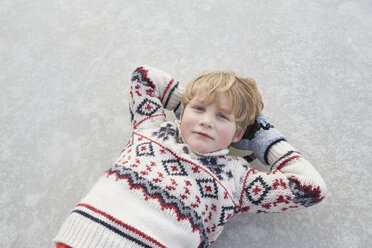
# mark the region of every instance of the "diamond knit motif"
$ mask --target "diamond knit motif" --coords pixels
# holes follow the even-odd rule
[[[200,192],[202,197],[207,198],[211,198],[218,199],[218,187],[216,181],[212,179],[198,179],[196,181],[199,187]]]
[[[154,156],[154,152],[153,147],[151,142],[144,142],[138,145],[137,144],[136,151],[136,155],[140,157],[143,156]]]
[[[218,226],[222,226],[223,225],[232,217],[236,214],[237,210],[235,206],[223,206],[220,218],[218,225]]]
[[[186,176],[188,175],[185,170],[185,169],[179,160],[175,159],[170,159],[168,160],[162,160],[162,163],[167,174],[173,176]]]
[[[267,184],[266,184],[261,176],[258,176],[255,180],[251,182],[245,190],[247,197],[253,204],[257,205],[261,204],[264,200],[266,196],[271,189],[271,187]]]
[[[161,105],[151,100],[146,98],[145,100],[141,102],[136,111],[137,113],[141,115],[150,116],[157,112],[161,107]]]

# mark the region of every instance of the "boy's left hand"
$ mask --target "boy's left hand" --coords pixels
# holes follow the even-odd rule
[[[249,125],[241,140],[238,142],[230,144],[236,148],[243,150],[249,150],[253,151],[254,155],[259,159],[261,163],[268,165],[268,162],[266,157],[268,149],[274,144],[282,140],[287,141],[286,137],[281,134],[274,126],[270,124],[266,116],[261,113],[252,125]]]

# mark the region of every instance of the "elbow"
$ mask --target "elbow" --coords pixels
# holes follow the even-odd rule
[[[292,199],[295,203],[303,206],[304,207],[309,207],[318,204],[326,198],[327,192],[326,184],[322,178],[318,178],[317,182],[312,181],[314,182],[308,184],[304,184],[293,178],[290,181],[292,193],[294,194],[294,198]]]
[[[139,79],[144,72],[144,66],[138,66],[132,73],[132,81],[136,81],[136,79]]]
[[[134,83],[139,83],[145,86],[150,87],[154,89],[156,88],[154,82],[155,79],[157,79],[152,76],[154,75],[150,76],[149,74],[153,74],[156,69],[146,65],[142,65],[140,66],[139,66],[133,71],[131,80],[133,84]]]
[[[313,190],[308,192],[310,192],[310,196],[312,194],[314,194],[314,203],[313,205],[317,204],[324,200],[327,195],[327,189],[326,184],[323,178],[319,175],[319,178],[317,178],[316,183],[312,186]]]
[[[309,206],[315,205],[321,202],[326,198],[327,194],[327,189],[325,184],[323,180],[323,183],[319,185],[314,188],[313,192],[310,193],[315,195],[312,197],[314,198],[313,203],[313,204]]]

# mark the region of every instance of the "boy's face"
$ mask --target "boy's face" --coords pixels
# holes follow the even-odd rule
[[[181,132],[187,144],[190,145],[193,150],[202,153],[212,152],[227,148],[231,143],[239,141],[242,135],[236,136],[237,128],[234,115],[232,113],[228,115],[230,104],[230,100],[226,95],[222,95],[219,106],[216,102],[209,103],[208,105],[199,100],[200,98],[196,96],[192,99],[183,111],[181,118]]]

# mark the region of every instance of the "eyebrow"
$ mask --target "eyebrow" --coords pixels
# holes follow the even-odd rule
[[[219,105],[217,100],[216,102],[218,111],[220,111],[224,113],[229,115],[233,115],[235,118],[234,111],[230,108],[232,108],[232,103],[229,104],[229,107],[225,108],[222,107],[220,103]],[[201,98],[197,99],[193,99],[194,103],[199,104],[208,105],[213,103],[214,102],[207,103],[204,99],[200,99]]]
[[[228,115],[234,116],[232,115],[234,115],[232,110],[219,107],[218,110]]]

